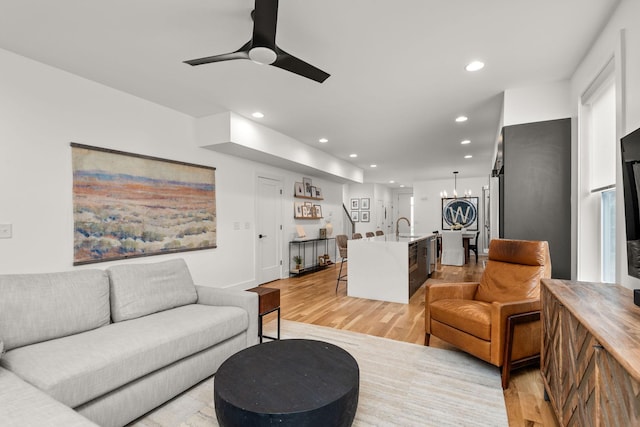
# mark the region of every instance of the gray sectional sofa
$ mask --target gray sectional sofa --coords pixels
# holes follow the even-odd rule
[[[91,269],[59,273],[23,275],[0,275],[0,425],[7,426],[122,426],[139,417],[213,374],[227,357],[258,342],[258,295],[252,292],[232,291],[194,285],[186,263],[179,259],[159,263],[116,265],[105,270]]]

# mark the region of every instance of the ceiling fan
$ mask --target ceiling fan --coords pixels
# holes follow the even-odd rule
[[[255,8],[251,13],[254,23],[252,39],[234,52],[185,61],[183,62],[193,66],[237,59],[249,59],[260,64],[269,64],[321,83],[331,75],[280,49],[275,43],[277,20],[278,0],[255,0]]]

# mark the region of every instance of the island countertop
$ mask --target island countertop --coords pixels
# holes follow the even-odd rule
[[[431,234],[412,234],[412,235],[401,233],[397,236],[394,234],[390,234],[360,239],[364,241],[375,242],[390,242],[407,243],[411,243],[426,239],[435,235]]]

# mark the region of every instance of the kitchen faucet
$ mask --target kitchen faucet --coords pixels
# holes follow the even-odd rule
[[[410,228],[411,225],[409,219],[405,217],[399,217],[396,222],[396,237],[400,236],[399,235],[399,224],[400,220],[404,219],[407,223]]]

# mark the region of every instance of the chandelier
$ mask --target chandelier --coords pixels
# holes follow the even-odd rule
[[[457,187],[457,177],[458,171],[453,171],[454,177],[454,186],[452,198],[458,198]],[[440,197],[443,198],[449,198],[449,197],[446,190],[444,190],[440,192]],[[469,189],[470,190],[465,190],[464,193],[463,197],[470,197],[471,195],[471,190]]]

